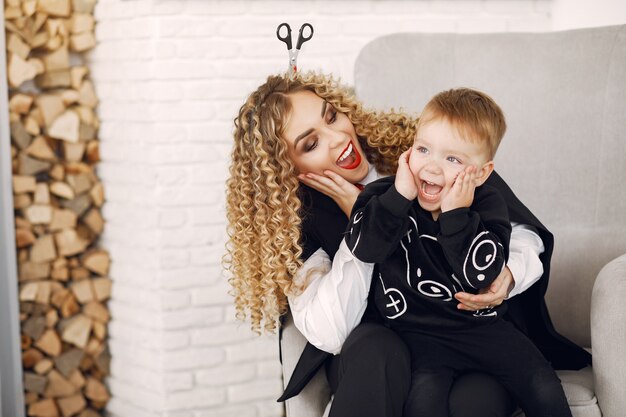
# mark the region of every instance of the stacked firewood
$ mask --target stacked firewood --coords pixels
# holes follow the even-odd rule
[[[110,295],[111,281],[107,276],[110,262],[108,253],[97,246],[104,222],[100,211],[104,200],[103,187],[96,175],[95,166],[99,159],[97,134],[99,122],[95,113],[97,99],[81,54],[95,45],[93,11],[95,0],[4,0],[9,93],[14,202],[18,258],[22,356],[24,371],[25,400],[27,415],[44,417],[69,416],[89,417],[98,416],[111,396],[102,381],[109,372],[110,356],[106,341],[109,316],[106,302]]]

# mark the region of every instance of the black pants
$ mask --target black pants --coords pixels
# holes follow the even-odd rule
[[[394,332],[379,324],[366,322],[359,325],[349,336],[344,344],[340,355],[333,357],[327,364],[327,375],[334,398],[329,417],[402,417],[403,408],[409,392],[411,376],[410,354],[404,341]],[[455,381],[449,393],[449,408],[451,417],[509,417],[515,407],[509,394],[492,376],[475,372],[459,376]]]
[[[452,384],[459,372],[482,370],[492,375],[509,391],[528,417],[571,417],[571,413],[559,379],[550,365],[530,340],[511,324],[503,320],[499,320],[494,323],[463,330],[441,330],[433,332],[420,331],[403,334],[412,355],[412,386],[405,407],[405,417],[449,417],[448,399]]]

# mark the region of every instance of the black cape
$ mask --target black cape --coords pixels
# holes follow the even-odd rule
[[[511,221],[532,226],[536,228],[546,250],[539,256],[544,268],[543,276],[532,286],[521,294],[507,300],[508,310],[504,318],[510,321],[531,339],[555,369],[580,369],[591,364],[591,354],[558,333],[551,322],[544,297],[548,285],[550,269],[550,262],[553,251],[554,239],[552,234],[515,195],[501,177],[494,171],[485,183],[498,189],[506,201]],[[331,198],[303,185],[300,190],[303,203],[303,216],[302,233],[303,259],[306,259],[321,247],[328,253],[331,259],[337,251],[349,220]],[[320,350],[307,343],[283,394],[277,401],[284,401],[298,394],[306,385],[331,354]],[[362,321],[382,321],[375,309],[374,303],[370,301]]]

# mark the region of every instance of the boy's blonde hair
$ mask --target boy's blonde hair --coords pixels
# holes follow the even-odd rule
[[[458,88],[441,92],[434,96],[427,104],[423,110],[417,126],[418,130],[426,124],[432,121],[442,119],[446,120],[455,128],[464,139],[472,141],[483,142],[487,145],[490,160],[494,157],[497,149],[506,131],[506,123],[504,115],[501,109],[490,96],[477,90],[466,88]]]

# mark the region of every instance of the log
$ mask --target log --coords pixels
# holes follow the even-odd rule
[[[56,368],[64,377],[69,378],[74,371],[78,368],[84,355],[83,351],[79,349],[73,348],[64,353],[58,357],[54,359],[54,363]]]
[[[87,316],[98,322],[102,323],[106,323],[110,320],[110,316],[108,310],[105,306],[100,303],[96,301],[92,301],[83,306],[83,313]]]
[[[37,71],[35,67],[30,63],[21,58],[19,55],[10,52],[9,56],[9,60],[8,77],[10,86],[16,88],[26,81],[31,80],[37,75]]]
[[[62,331],[61,337],[63,341],[70,343],[78,347],[82,348],[86,347],[91,329],[92,320],[89,318],[81,314],[77,314],[76,316],[70,319],[71,321]]]
[[[44,375],[48,373],[53,367],[54,365],[53,361],[47,358],[40,360],[34,367],[35,372],[39,374],[40,375]]]
[[[55,326],[58,321],[58,315],[57,310],[53,309],[50,309],[46,314],[45,318],[46,326],[46,327],[51,328]],[[54,289],[53,292],[54,294]]]
[[[35,301],[40,304],[47,305],[49,304],[50,297],[51,291],[51,283],[48,281],[44,282],[39,282],[37,297]]]
[[[36,180],[35,176],[29,175],[25,176],[21,175],[13,175],[12,181],[13,187],[13,191],[15,194],[19,194],[27,192],[34,192],[36,188]]]
[[[45,397],[49,398],[66,397],[72,395],[76,393],[76,389],[72,383],[66,378],[54,369],[49,372],[48,377],[48,385],[45,392]]]
[[[52,137],[68,141],[74,143],[79,140],[79,129],[80,121],[78,116],[73,110],[67,110],[53,121],[48,130],[48,134]]]
[[[21,287],[20,291],[19,296],[20,301],[36,301],[39,286],[39,282],[30,282]]]
[[[72,295],[65,299],[60,308],[62,318],[66,318],[74,316],[76,313],[80,311],[80,307],[75,297]]]
[[[93,185],[89,175],[84,173],[78,174],[67,174],[67,182],[71,187],[76,195],[78,195],[90,190]]]
[[[86,384],[86,381],[84,377],[80,370],[76,369],[71,374],[69,378],[69,380],[72,384],[78,390],[82,389]]]
[[[34,117],[29,116],[24,119],[24,127],[27,132],[32,136],[38,136],[41,132],[41,130],[37,122]]]
[[[31,157],[25,152],[21,152],[18,156],[18,167],[19,165],[18,173],[24,175],[32,175],[47,171],[50,169],[51,163],[39,160]]]
[[[49,176],[53,179],[59,180],[60,181],[64,179],[65,173],[65,169],[63,165],[59,164],[55,164],[49,171]]]
[[[45,318],[40,316],[38,317],[31,317],[26,320],[22,325],[22,333],[26,335],[35,340],[39,339],[43,334],[46,329],[45,322]],[[31,284],[38,284],[36,283],[28,283]]]
[[[52,16],[66,17],[70,16],[71,9],[71,5],[69,0],[38,0],[38,11],[45,13]]]
[[[59,417],[59,413],[55,403],[53,399],[49,398],[30,404],[27,412],[29,416],[38,417]]]
[[[53,209],[52,219],[50,224],[49,229],[52,232],[58,231],[64,229],[72,229],[76,228],[78,216],[71,210],[67,209],[58,209]]]
[[[101,276],[104,276],[108,274],[110,264],[110,260],[108,252],[101,250],[92,250],[82,257],[82,262],[85,267],[91,271]]]
[[[70,417],[78,413],[86,408],[87,404],[82,394],[76,394],[69,397],[61,398],[57,400],[58,405],[63,417]]]
[[[71,229],[63,229],[62,231],[55,233],[55,242],[60,255],[63,256],[70,256],[75,255],[82,252],[87,248],[88,242],[86,242],[78,236],[75,230]]]
[[[82,84],[78,90],[79,96],[79,104],[93,109],[97,106],[98,102],[92,82],[89,80],[85,80]]]
[[[17,194],[19,195],[14,195],[14,206],[15,210],[24,209],[32,205],[32,200],[29,194]]]
[[[47,183],[42,182],[37,184],[34,194],[34,204],[49,205],[51,201],[50,196],[49,188]],[[53,213],[54,215],[54,210]]]
[[[83,221],[95,234],[99,235],[103,232],[104,224],[104,220],[102,217],[101,212],[97,209],[93,208],[83,217]]]
[[[39,394],[43,394],[46,388],[48,382],[48,378],[31,372],[24,372],[24,389],[28,392],[34,392]]]
[[[43,359],[44,357],[42,352],[34,348],[30,348],[22,353],[22,364],[25,369],[30,369]]]
[[[86,13],[73,13],[71,21],[71,33],[75,34],[94,30],[95,22],[93,15]]]
[[[25,215],[29,222],[34,225],[37,224],[49,224],[52,220],[52,215],[53,211],[51,205],[44,205],[34,204],[24,210]]]
[[[24,262],[20,264],[19,273],[19,280],[23,282],[23,281],[27,281],[43,279],[47,278],[50,274],[50,263],[42,263]]]
[[[32,262],[39,263],[48,262],[54,260],[57,256],[53,236],[48,234],[38,238],[31,248],[30,258]]]
[[[92,281],[93,286],[96,300],[101,302],[106,300],[110,298],[111,292],[112,281],[108,278],[94,278]]]
[[[72,7],[75,13],[86,13],[93,14],[93,11],[97,0],[72,0]]]
[[[43,335],[36,341],[35,345],[36,347],[49,355],[54,357],[58,356],[61,352],[61,341],[55,330],[49,329],[43,333]]]
[[[63,69],[65,70],[52,71],[48,71],[38,75],[35,78],[36,85],[41,89],[46,90],[58,88],[66,88],[70,87],[71,83],[70,74],[69,70]]]
[[[93,401],[102,402],[106,402],[110,397],[107,390],[103,384],[99,381],[94,378],[87,378],[87,383],[85,389],[85,396]]]
[[[65,156],[65,160],[72,162],[78,162],[82,160],[85,150],[86,144],[82,140],[77,143],[72,143],[63,141],[63,155]]]
[[[32,245],[36,240],[36,238],[32,231],[28,229],[18,228],[15,233],[16,233],[16,248],[23,248]]]
[[[11,122],[10,128],[11,132],[11,137],[13,141],[18,147],[19,149],[23,149],[27,148],[31,141],[32,137],[26,130],[23,124],[19,120]]]
[[[79,52],[83,52],[93,48],[96,44],[96,40],[93,32],[89,31],[78,34],[70,36],[70,46],[73,51]]]
[[[69,88],[70,84],[70,79],[69,66],[70,68],[69,52],[67,46],[62,46],[54,51],[45,55],[43,55],[42,59],[47,73],[48,72],[62,70],[68,70],[68,86]]]
[[[10,111],[15,112],[19,114],[27,114],[30,110],[33,103],[33,96],[28,94],[18,93],[11,96],[9,103],[9,107]]]
[[[86,304],[94,300],[94,290],[92,285],[92,281],[89,279],[85,279],[78,282],[73,283],[70,288],[78,301],[82,304]]]
[[[48,161],[56,161],[56,156],[52,150],[43,136],[37,136],[33,141],[25,150],[27,154],[36,158]]]
[[[70,275],[72,280],[75,281],[82,281],[86,280],[90,277],[90,273],[89,270],[83,267],[73,267],[75,268],[71,268]]]
[[[70,185],[64,182],[56,181],[51,184],[50,188],[50,192],[55,195],[62,198],[69,200],[74,199],[75,195],[73,190]]]
[[[95,206],[100,207],[103,205],[105,198],[104,193],[104,189],[103,184],[99,182],[94,185],[89,194]]]
[[[96,140],[90,140],[87,144],[87,158],[88,162],[92,163],[96,163],[100,161],[99,146],[99,142]]]
[[[84,66],[75,66],[70,69],[71,75],[71,87],[77,91],[80,87],[84,78],[88,73],[88,68]]]
[[[47,94],[43,94],[35,99],[35,102],[40,111],[43,118],[43,121],[46,126],[50,126],[54,120],[60,116],[65,110],[62,99],[59,95]]]
[[[15,54],[24,60],[27,60],[29,54],[31,49],[29,45],[23,41],[18,35],[14,34],[9,34],[7,42],[7,50],[12,53]]]

